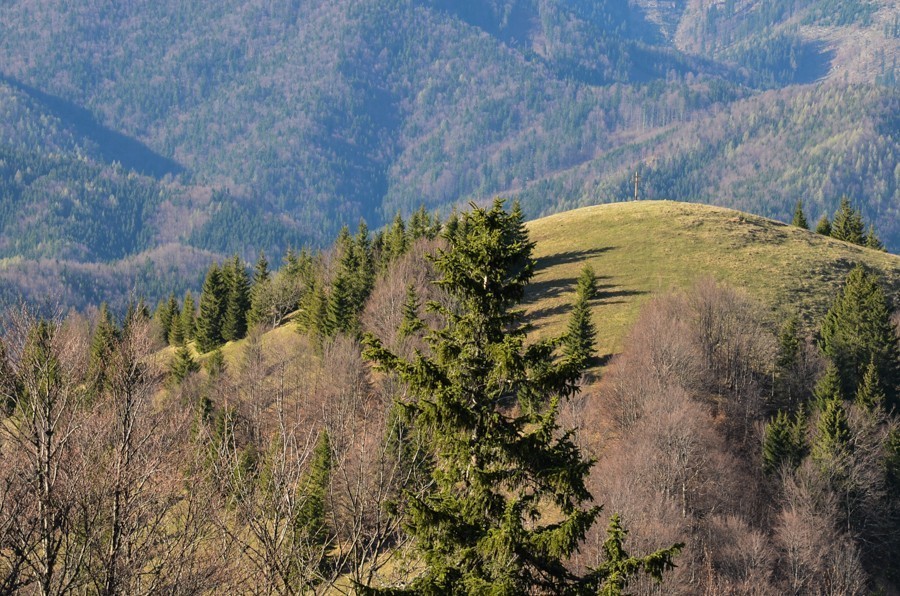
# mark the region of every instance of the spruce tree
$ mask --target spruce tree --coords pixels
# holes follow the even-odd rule
[[[803,204],[802,200],[798,200],[795,207],[792,223],[793,226],[799,227],[803,229],[809,229],[808,223],[805,215],[803,209]]]
[[[101,303],[95,327],[92,336],[89,356],[87,382],[88,395],[95,398],[106,387],[108,374],[108,366],[115,347],[115,342],[118,336],[118,330],[107,307],[106,303]]]
[[[827,402],[819,417],[817,424],[817,432],[812,447],[812,455],[815,460],[829,464],[838,460],[849,452],[851,435],[848,421],[842,400],[832,399]]]
[[[209,269],[204,283],[200,299],[200,311],[196,323],[196,341],[198,350],[204,353],[213,349],[223,343],[222,332],[222,326],[227,299],[227,290],[219,265],[213,264]]]
[[[332,284],[331,293],[328,299],[324,328],[326,336],[332,336],[338,333],[348,333],[356,329],[357,317],[352,292],[351,281],[340,271]]]
[[[301,489],[304,501],[297,511],[295,522],[295,529],[302,534],[307,541],[314,544],[324,544],[328,538],[327,511],[327,497],[331,479],[332,459],[331,443],[327,430],[323,430],[319,437],[313,452],[309,467],[301,484]]]
[[[841,378],[838,367],[830,363],[822,377],[818,381],[814,389],[814,394],[817,408],[820,410],[824,409],[828,402],[834,400],[842,400],[844,396]]]
[[[888,401],[888,408],[897,405],[898,393],[900,382],[900,341],[890,318],[890,309],[878,275],[867,271],[862,266],[858,266],[849,273],[845,284],[825,318],[821,331],[821,347],[823,352],[836,366],[840,374],[843,395],[850,398],[854,395],[870,362],[874,362]]]
[[[180,325],[184,343],[195,339],[196,334],[196,323],[195,312],[196,306],[191,292],[187,291],[184,298],[180,318]]]
[[[779,411],[775,417],[766,424],[763,445],[763,468],[766,474],[771,474],[780,470],[784,465],[797,466],[800,462],[802,454],[802,444],[798,444],[797,424],[790,419],[785,411]]]
[[[592,462],[582,456],[569,433],[558,433],[557,414],[561,401],[574,394],[582,371],[554,358],[554,340],[539,341],[526,346],[522,312],[516,309],[533,274],[532,243],[518,233],[517,219],[506,213],[500,200],[490,210],[473,206],[446,250],[440,250],[433,260],[442,285],[456,301],[455,309],[429,304],[446,322],[427,336],[431,351],[407,361],[390,352],[373,336],[367,335],[365,354],[378,368],[396,373],[416,399],[407,406],[413,426],[429,438],[434,490],[422,496],[407,495],[407,528],[416,541],[424,567],[420,576],[401,592],[440,594],[487,593],[508,594],[597,590],[613,574],[598,570],[578,578],[565,565],[598,515],[599,508],[586,506],[591,497],[584,484]],[[540,394],[546,407],[526,414],[508,408],[526,395]],[[659,572],[670,566],[677,546],[651,555],[659,564]],[[552,521],[545,516],[551,509],[555,512]]]
[[[871,224],[868,229],[865,235],[865,246],[874,250],[885,251],[885,246],[878,237],[875,230],[874,224]]]
[[[864,244],[865,239],[863,219],[860,212],[852,207],[848,197],[843,196],[831,224],[831,236],[836,239],[860,245]]]
[[[873,359],[867,367],[857,390],[855,400],[857,404],[862,408],[871,411],[885,407],[887,399],[878,374],[878,369]]]
[[[189,349],[185,346],[181,346],[176,350],[170,365],[170,372],[171,378],[176,384],[181,382],[190,374],[199,370],[200,366],[193,358]]]
[[[250,307],[250,283],[244,265],[236,254],[226,266],[224,278],[227,285],[226,301],[221,330],[221,336],[224,341],[231,341],[241,339],[246,335],[247,325],[247,312]]]
[[[830,236],[832,231],[832,226],[827,215],[822,215],[816,226],[816,233],[826,236]]]
[[[407,284],[406,295],[402,308],[402,320],[398,330],[398,337],[405,338],[413,335],[425,327],[424,323],[419,316],[419,300],[413,284]]]
[[[270,288],[270,279],[269,264],[264,252],[261,251],[254,268],[250,293],[250,305],[247,315],[247,324],[248,328],[261,324],[266,324],[268,317],[268,296]]]
[[[596,293],[596,277],[590,265],[586,265],[578,279],[575,300],[563,340],[563,353],[573,366],[580,370],[587,368],[594,354],[594,344],[596,332],[591,316],[589,301]]]
[[[158,304],[153,316],[154,321],[158,330],[158,338],[168,344],[171,330],[172,322],[176,318],[172,307],[173,303],[177,310],[177,302],[173,294],[170,295],[168,300],[161,300]]]
[[[792,410],[805,394],[806,389],[799,384],[795,374],[800,363],[803,341],[800,335],[800,325],[798,317],[792,316],[785,321],[779,333],[775,363],[774,380],[774,390],[776,402]]]

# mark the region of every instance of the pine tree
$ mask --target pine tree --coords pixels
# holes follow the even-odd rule
[[[585,507],[591,497],[584,484],[592,462],[582,456],[569,433],[556,433],[559,403],[576,392],[581,371],[553,358],[555,341],[539,341],[526,347],[522,312],[514,308],[522,299],[525,287],[533,275],[532,243],[518,233],[518,221],[504,211],[500,200],[489,210],[473,206],[446,250],[439,250],[433,262],[440,275],[439,282],[457,301],[454,310],[432,303],[430,307],[443,315],[446,325],[427,336],[431,355],[419,354],[411,361],[399,358],[369,334],[364,355],[382,369],[395,372],[417,399],[407,406],[413,426],[429,439],[429,451],[434,460],[432,476],[434,490],[421,497],[408,495],[408,530],[416,540],[425,568],[407,591],[414,593],[453,594],[472,593],[512,594],[585,590],[607,581],[610,575],[599,570],[585,577],[577,577],[564,565],[600,512],[598,507]],[[541,393],[545,408],[524,414],[502,406],[515,404],[523,395]],[[670,567],[675,548],[650,555],[664,568]],[[552,522],[540,515],[550,507],[558,514]]]
[[[236,254],[226,266],[224,278],[227,286],[226,301],[221,330],[221,336],[224,341],[231,341],[241,339],[246,335],[247,325],[247,312],[250,307],[250,283],[245,268]]]
[[[850,446],[850,430],[842,400],[832,399],[827,402],[817,422],[817,433],[812,448],[812,457],[821,462],[832,462],[840,460],[841,456],[847,454]]]
[[[173,321],[177,320],[178,305],[174,295],[171,293],[167,301],[160,301],[153,316],[157,326],[159,335],[157,336],[164,342],[169,344],[169,336],[171,332]]]
[[[588,367],[594,354],[594,344],[596,332],[591,316],[589,301],[596,293],[596,277],[590,265],[585,265],[577,282],[576,297],[569,320],[566,333],[563,339],[563,354],[575,368],[582,370]]]
[[[313,336],[320,337],[328,335],[328,326],[327,322],[329,302],[320,282],[315,281],[309,291],[305,293],[301,300],[300,311],[298,318],[298,325],[301,330]]]
[[[865,235],[865,246],[874,250],[885,251],[885,247],[878,237],[875,230],[874,224],[871,224],[868,229]]]
[[[855,400],[860,407],[870,411],[885,407],[887,399],[879,378],[877,367],[873,359],[867,367],[857,390]]]
[[[320,435],[312,454],[310,465],[301,484],[304,501],[298,509],[295,521],[295,529],[303,535],[305,539],[314,544],[325,544],[329,531],[327,523],[327,497],[331,479],[332,461],[331,443],[327,430],[323,430]]]
[[[223,343],[222,332],[222,326],[227,299],[227,291],[221,270],[218,265],[214,264],[209,268],[203,287],[200,300],[200,311],[196,323],[196,341],[198,350],[203,353],[210,351]]]
[[[189,349],[185,346],[181,346],[176,350],[170,366],[170,371],[171,379],[176,383],[180,383],[190,374],[199,370],[200,366],[193,358]]]
[[[828,365],[824,374],[818,381],[814,389],[814,394],[817,406],[819,410],[824,409],[828,402],[835,400],[839,401],[843,399],[843,394],[841,378],[838,367],[832,363]]]
[[[763,445],[763,468],[766,474],[771,474],[777,472],[785,465],[796,467],[800,462],[802,454],[802,444],[797,444],[798,436],[796,423],[791,420],[785,411],[779,411],[775,417],[766,424]]]
[[[803,209],[803,204],[802,200],[798,200],[796,204],[792,222],[792,225],[799,227],[803,229],[809,229],[808,223],[805,215]]]
[[[884,290],[877,274],[868,272],[860,265],[849,273],[845,284],[825,318],[821,331],[821,347],[824,354],[832,360],[840,374],[843,395],[848,397],[854,395],[870,362],[874,361],[890,407],[897,405],[898,393],[900,382],[900,341],[890,318],[890,312]]]
[[[583,593],[591,593],[603,596],[622,596],[630,580],[639,573],[645,573],[658,582],[662,581],[664,573],[676,567],[671,560],[682,546],[680,545],[642,557],[631,556],[624,548],[624,542],[627,531],[622,527],[619,515],[615,513],[611,518],[607,530],[607,538],[603,545],[604,561],[598,568],[591,571],[586,578],[581,588]]]
[[[425,324],[419,317],[419,299],[414,287],[411,283],[407,285],[406,296],[402,308],[402,313],[403,317],[400,325],[398,329],[398,337],[405,338],[413,335],[424,328]]]
[[[799,386],[796,377],[796,370],[800,363],[801,351],[803,344],[800,334],[800,325],[798,317],[792,316],[785,321],[779,333],[774,374],[774,391],[778,402],[792,409],[795,404],[799,402],[805,390]]]
[[[852,207],[848,197],[845,196],[841,198],[840,205],[834,216],[831,226],[831,236],[836,239],[860,245],[864,244],[865,239],[864,234],[864,224],[860,212]]]
[[[268,320],[268,308],[270,285],[270,278],[269,265],[264,252],[260,251],[259,257],[255,265],[252,280],[252,284],[250,292],[250,305],[247,315],[247,327],[249,328],[261,324],[265,324]]]
[[[220,348],[216,348],[209,355],[204,364],[204,366],[209,376],[214,379],[220,377],[226,371],[226,363],[224,358],[224,354]]]
[[[115,347],[115,342],[118,336],[118,330],[107,307],[106,303],[101,303],[94,331],[92,335],[88,365],[87,386],[88,393],[91,397],[95,397],[103,391],[107,383],[108,372],[107,368]]]
[[[183,342],[187,342],[194,339],[196,335],[195,303],[191,292],[187,291],[184,298],[180,318],[180,327],[183,338]]]
[[[831,223],[827,215],[822,215],[816,226],[816,233],[822,235],[826,236],[830,236],[832,231]]]
[[[326,336],[332,336],[338,333],[349,333],[356,328],[357,320],[356,311],[353,302],[351,283],[347,276],[339,272],[333,282],[330,295],[328,299],[324,330]]]

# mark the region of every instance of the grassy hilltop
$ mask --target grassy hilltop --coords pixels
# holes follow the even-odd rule
[[[590,263],[598,276],[600,292],[594,308],[601,354],[619,351],[623,339],[643,304],[653,296],[674,288],[684,288],[707,276],[742,289],[772,308],[774,315],[798,311],[808,324],[816,324],[829,306],[847,271],[858,262],[881,271],[894,294],[900,287],[900,257],[839,241],[778,222],[728,209],[697,204],[662,201],[645,201],[602,205],[561,213],[528,223],[539,266],[528,294],[528,311],[540,336],[562,330],[574,293],[575,280],[585,263]]]
[[[900,257],[843,242],[768,219],[728,209],[698,204],[663,201],[642,201],[587,207],[528,222],[531,239],[536,242],[537,272],[526,294],[526,307],[538,337],[562,332],[574,297],[575,282],[584,264],[591,263],[598,277],[599,296],[592,303],[598,331],[598,350],[601,355],[616,353],[643,305],[654,296],[678,288],[686,288],[706,276],[742,289],[770,308],[774,320],[795,312],[800,314],[808,326],[817,326],[850,268],[861,262],[881,272],[894,297],[900,289]],[[270,347],[292,341],[296,329],[292,321],[267,333],[264,340]],[[222,348],[228,362],[238,357],[243,341],[229,343]]]

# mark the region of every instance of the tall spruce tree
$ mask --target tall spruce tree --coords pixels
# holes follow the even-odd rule
[[[871,361],[867,367],[857,390],[855,398],[856,404],[867,410],[872,411],[886,406],[887,399],[880,380],[877,367],[874,361]]]
[[[95,397],[107,386],[108,368],[115,347],[115,343],[118,336],[118,330],[106,303],[101,303],[91,342],[88,366],[87,387],[89,396]]]
[[[842,400],[844,397],[841,378],[839,370],[832,362],[827,367],[822,377],[818,380],[813,392],[815,399],[815,403],[819,410],[823,410],[829,401],[836,400]]]
[[[865,246],[874,250],[885,251],[885,246],[878,237],[875,230],[874,224],[871,224],[868,229],[865,235]]]
[[[404,360],[388,350],[373,336],[367,335],[365,355],[381,369],[395,372],[417,399],[407,406],[412,423],[430,439],[433,491],[422,497],[408,495],[407,528],[416,541],[424,567],[420,576],[402,592],[435,594],[491,593],[496,594],[587,592],[606,584],[614,575],[612,570],[598,569],[580,578],[565,566],[566,559],[573,554],[598,515],[600,508],[586,506],[591,497],[584,484],[592,462],[581,455],[569,432],[558,434],[557,414],[560,403],[575,392],[581,371],[553,358],[555,341],[540,341],[526,346],[522,312],[516,309],[533,274],[532,243],[520,232],[519,219],[505,212],[499,199],[489,210],[473,206],[446,249],[438,251],[434,261],[442,285],[456,301],[456,309],[429,304],[446,322],[427,336],[431,355],[418,354],[413,360]],[[539,392],[545,407],[524,414],[505,407]],[[654,554],[658,573],[671,566],[678,545]]]
[[[803,434],[797,432],[800,416],[796,421],[792,421],[786,412],[782,410],[777,413],[775,417],[766,424],[763,443],[763,468],[766,474],[771,474],[777,472],[785,465],[795,467],[800,463],[803,455]]]
[[[187,291],[183,301],[180,318],[180,322],[181,332],[185,343],[196,338],[196,306],[191,292]]]
[[[874,362],[888,401],[888,407],[896,406],[900,387],[900,341],[890,318],[891,313],[879,276],[858,265],[849,273],[845,284],[825,318],[821,331],[821,347],[824,354],[829,357],[839,371],[843,396],[850,397],[854,396],[870,361]]]
[[[589,301],[596,293],[596,277],[591,265],[585,265],[580,275],[577,283],[575,300],[569,320],[566,333],[563,339],[563,354],[577,369],[582,370],[588,367],[594,354],[594,343],[596,335],[596,330],[592,321]]]
[[[190,374],[199,370],[200,366],[193,358],[189,349],[185,346],[181,346],[175,352],[169,367],[171,378],[174,383],[180,383]]]
[[[816,229],[816,233],[826,236],[830,236],[832,231],[831,223],[827,215],[823,214],[817,224]]]
[[[413,285],[408,283],[406,291],[406,297],[402,306],[402,318],[401,323],[398,329],[398,337],[405,338],[413,335],[425,327],[424,323],[419,316],[419,310],[420,306],[418,296]]]
[[[817,432],[812,445],[812,455],[814,459],[822,463],[832,464],[848,453],[851,435],[848,421],[843,401],[838,399],[832,399],[827,402],[817,421]]]
[[[264,252],[261,251],[254,268],[250,293],[250,306],[247,315],[247,324],[248,328],[258,325],[268,323],[268,318],[270,297],[271,275],[269,271],[269,264]]]
[[[836,239],[860,245],[865,244],[865,234],[863,218],[860,212],[851,206],[849,198],[844,195],[841,199],[839,207],[835,214],[831,224],[831,236]]]
[[[198,350],[203,353],[208,352],[223,343],[222,332],[222,326],[227,300],[227,289],[220,267],[214,263],[209,269],[201,292],[199,315],[196,321],[196,342]]]
[[[792,225],[799,227],[803,229],[809,229],[808,223],[805,215],[803,209],[803,203],[802,199],[797,201],[794,212],[792,221]]]
[[[235,255],[225,266],[223,278],[227,287],[226,301],[221,330],[221,336],[224,341],[231,341],[241,339],[246,335],[247,325],[247,313],[250,307],[250,282],[245,268],[239,257]]]

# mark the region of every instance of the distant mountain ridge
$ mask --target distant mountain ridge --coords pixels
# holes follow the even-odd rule
[[[0,7],[0,150],[1,246],[0,277],[34,259],[52,257],[102,270],[112,261],[133,262],[153,253],[149,267],[163,277],[171,263],[158,260],[182,247],[190,254],[279,253],[288,245],[328,243],[342,224],[365,218],[372,228],[423,203],[436,211],[498,195],[518,195],[529,217],[631,196],[633,172],[641,172],[641,197],[704,201],[786,219],[798,198],[804,200],[811,219],[833,211],[841,194],[850,194],[892,250],[900,249],[899,97],[900,9],[888,0],[727,0],[633,0],[486,0],[478,3],[441,0],[310,0],[124,3],[11,0]],[[121,188],[152,189],[153,200],[131,215],[123,231],[140,229],[141,241],[106,250],[79,236],[79,217],[103,218],[96,180],[126,179],[131,168],[142,174]],[[69,193],[82,203],[40,227],[22,215],[49,209]],[[59,241],[47,244],[19,240],[29,228]],[[79,165],[36,169],[34,178],[24,175],[30,162]]]

